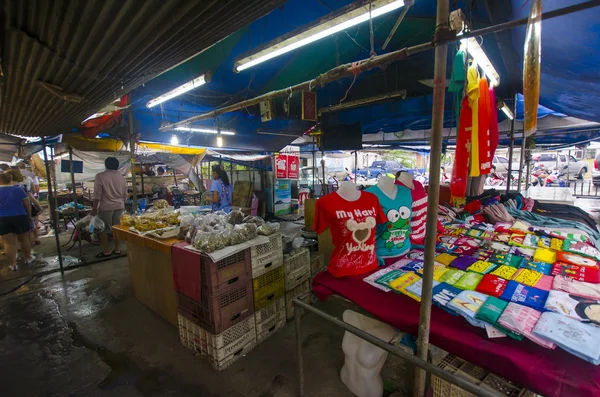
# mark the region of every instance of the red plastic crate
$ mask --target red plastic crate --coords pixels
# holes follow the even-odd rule
[[[197,302],[184,295],[178,293],[178,309],[181,314],[196,322],[209,332],[215,334],[219,334],[225,330],[250,316],[254,313],[253,306],[253,299],[252,286],[249,282],[232,290],[213,297],[204,295],[201,302]]]
[[[213,296],[219,295],[250,282],[251,276],[250,249],[247,249],[229,256],[215,263],[208,255],[200,255],[201,261],[201,283],[202,295]]]
[[[201,276],[200,257],[199,253],[184,249],[183,247],[189,245],[186,241],[172,245],[172,267],[174,286],[176,292],[197,302],[201,302]]]

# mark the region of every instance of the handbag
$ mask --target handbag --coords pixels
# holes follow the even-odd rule
[[[31,209],[31,217],[35,217],[41,213],[43,211],[37,207],[34,203],[30,201]]]

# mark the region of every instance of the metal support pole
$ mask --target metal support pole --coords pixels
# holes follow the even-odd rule
[[[305,382],[303,365],[302,344],[301,322],[302,312],[302,308],[295,304],[294,303],[294,307],[295,317],[294,315],[296,338],[296,349],[297,357],[296,355],[298,370],[299,392],[300,397],[305,397]]]
[[[525,135],[523,130],[521,146],[520,162],[519,171],[518,191],[520,194],[522,190],[521,188],[521,184],[525,159],[525,154],[526,140]],[[527,189],[527,185],[525,185],[525,189]],[[515,116],[516,118],[516,113]]]
[[[48,189],[48,201],[51,220],[54,231],[57,250],[61,275],[64,274],[63,263],[60,241],[59,236],[58,219],[58,215],[56,212],[56,208],[54,200],[53,187],[51,175],[50,170],[50,162],[49,164],[46,148],[45,139],[46,138],[42,137],[42,144],[44,155],[44,160],[46,172],[47,181]]]
[[[297,319],[299,313],[299,309],[303,309],[320,317],[372,344],[384,350],[401,358],[409,363],[414,365],[470,393],[480,397],[499,397],[503,396],[499,392],[482,387],[472,382],[466,378],[454,374],[438,367],[407,352],[400,347],[392,344],[376,337],[361,329],[353,326],[310,305],[302,301],[303,297],[301,296],[292,300],[295,307],[296,317]],[[296,319],[296,331],[297,341],[298,357],[302,357],[301,354],[302,342],[299,331],[300,321]],[[301,387],[304,387],[304,382],[302,377],[300,380]],[[299,397],[304,397],[302,393]]]
[[[357,161],[357,152],[359,151],[355,151],[354,162],[354,171],[355,185],[359,184],[358,183],[358,181],[357,174],[358,176]]]
[[[134,123],[133,110],[129,109],[129,129],[130,147],[131,169],[132,183],[133,205],[133,213],[137,212],[137,186],[135,166],[135,144]]]
[[[424,251],[424,261],[422,295],[420,309],[420,318],[417,345],[418,349],[417,354],[420,359],[427,360],[428,352],[431,311],[433,274],[437,224],[439,194],[443,130],[447,52],[447,44],[437,44],[435,48],[434,75],[434,87],[432,113],[432,129],[430,165],[430,175],[426,224],[426,235]],[[436,29],[435,36],[439,36],[448,31],[449,0],[438,0],[436,14]],[[421,369],[417,369],[415,378],[414,397],[421,397],[425,395],[426,372]]]
[[[510,190],[512,171],[513,153],[514,145],[515,122],[517,110],[517,99],[516,95],[513,108],[513,117],[511,121],[511,125],[510,140],[508,165],[507,186],[506,193],[508,194]]]
[[[141,181],[141,187],[142,191],[141,193],[144,197],[145,195],[144,176],[144,171],[142,162],[140,162],[141,171],[140,175]]]
[[[75,213],[76,220],[80,220],[79,214],[78,203],[76,189],[74,171],[73,158],[72,147],[69,146],[68,150],[69,154],[70,168],[71,183],[72,183],[73,198]],[[80,260],[83,256],[81,236],[77,232],[78,240],[78,244],[79,256]],[[83,188],[82,193],[83,195]]]
[[[231,176],[230,181],[230,185],[233,186],[233,164],[234,163],[230,162],[230,174]]]

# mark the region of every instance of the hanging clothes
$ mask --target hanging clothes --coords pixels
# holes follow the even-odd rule
[[[490,109],[491,111],[489,123],[490,145],[490,158],[493,159],[499,142],[498,114],[497,104],[495,92],[493,86],[489,87],[490,105]]]
[[[489,132],[491,113],[492,113],[490,105],[489,88],[487,78],[483,77],[479,79],[478,119],[479,159],[479,170],[481,175],[489,174],[491,169],[491,163],[490,132]]]
[[[461,106],[459,124],[457,135],[457,141],[455,153],[455,160],[452,171],[452,177],[450,183],[451,201],[454,202],[459,198],[465,198],[467,189],[467,180],[469,172],[469,161],[472,144],[471,140],[472,136],[471,132],[472,126],[472,112],[470,107],[468,98],[464,97]]]
[[[468,69],[467,74],[467,85],[466,94],[472,115],[471,128],[471,142],[470,171],[469,175],[473,177],[481,175],[480,174],[479,143],[478,116],[478,103],[480,94],[479,89],[479,75],[476,64],[473,63]]]
[[[459,105],[464,95],[464,90],[466,78],[466,62],[467,58],[465,50],[459,50],[455,55],[451,78],[448,87],[448,92],[454,93],[454,98],[456,122],[456,126],[458,126],[460,122],[461,110],[462,105]]]

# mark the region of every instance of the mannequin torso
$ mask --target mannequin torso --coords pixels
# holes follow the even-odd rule
[[[405,186],[412,190],[414,189],[413,176],[408,172],[401,172],[397,179],[400,182]]]
[[[394,182],[396,182],[391,178],[387,176],[381,176],[377,182],[377,185],[382,192],[391,199],[394,200],[397,194],[398,189]]]
[[[360,198],[361,192],[357,189],[355,184],[353,182],[346,181],[340,182],[339,187],[336,193],[345,200],[348,201],[355,201]]]

